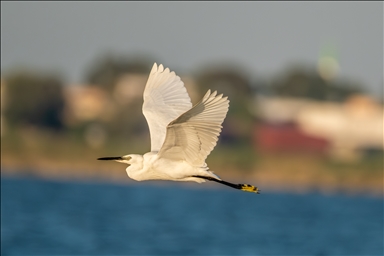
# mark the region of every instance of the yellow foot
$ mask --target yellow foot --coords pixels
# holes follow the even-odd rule
[[[247,184],[241,184],[241,189],[242,191],[251,192],[255,193],[260,194],[259,191],[260,191],[257,187]]]

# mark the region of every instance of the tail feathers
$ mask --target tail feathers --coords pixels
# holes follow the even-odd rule
[[[207,171],[212,178],[219,180],[221,180],[221,178],[216,174],[211,171],[207,170],[209,171]]]
[[[219,183],[230,187],[244,191],[249,192],[260,194],[260,190],[255,186],[247,184],[234,184],[220,179],[216,179],[211,177],[203,176],[192,176],[194,177],[201,178]]]

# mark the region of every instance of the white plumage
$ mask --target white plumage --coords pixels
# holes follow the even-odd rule
[[[103,157],[98,160],[115,160],[129,165],[126,170],[129,177],[137,181],[150,180],[194,181],[199,183],[209,180],[218,182],[241,190],[258,193],[258,188],[245,184],[233,184],[222,180],[210,171],[205,162],[207,157],[216,145],[222,128],[222,124],[228,111],[229,99],[209,90],[199,102],[192,107],[190,98],[179,76],[168,68],[164,69],[163,65],[158,66],[155,62],[151,71],[145,88],[143,97],[144,101],[142,110],[149,126],[151,142],[151,151],[143,155],[131,154],[119,157]]]

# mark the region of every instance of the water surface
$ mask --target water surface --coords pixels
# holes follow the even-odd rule
[[[62,182],[42,180],[30,178],[1,178],[1,255],[172,255],[383,255],[383,199],[363,196],[326,196],[318,194],[301,195],[278,193],[264,193],[259,195],[239,191],[224,187],[204,188],[204,186],[192,187],[171,183],[166,186],[143,182],[132,185],[123,185],[89,182]]]

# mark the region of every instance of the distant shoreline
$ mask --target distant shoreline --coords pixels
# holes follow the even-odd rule
[[[297,179],[285,180],[283,176],[278,176],[264,172],[256,172],[246,175],[228,171],[223,173],[217,173],[222,179],[237,183],[249,183],[258,186],[261,192],[306,194],[307,193],[318,193],[326,195],[340,194],[356,196],[365,196],[384,197],[383,188],[378,182],[373,186],[370,184],[361,184],[354,182],[348,182],[341,184],[337,184],[319,179],[318,182],[308,181]],[[109,169],[101,168],[72,168],[69,166],[57,166],[33,167],[11,166],[2,163],[1,170],[1,178],[5,177],[26,178],[31,177],[41,179],[63,181],[70,181],[103,182],[119,184],[125,184],[130,185],[140,183],[130,179],[126,174],[124,166],[115,165]],[[211,188],[221,186],[214,183],[209,182],[202,184],[184,182],[180,185],[191,187],[203,186]],[[165,184],[167,182],[161,181],[149,181],[153,183]]]

